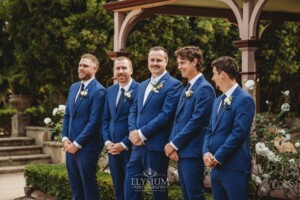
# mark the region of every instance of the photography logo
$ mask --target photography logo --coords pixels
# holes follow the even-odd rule
[[[151,191],[166,191],[167,189],[167,180],[165,175],[157,173],[157,171],[150,168],[145,170],[144,171],[142,174],[138,174],[133,177],[131,181],[132,188],[136,191],[148,190]]]

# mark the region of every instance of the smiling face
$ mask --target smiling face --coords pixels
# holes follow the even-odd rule
[[[181,58],[179,57],[177,58],[178,68],[181,73],[183,78],[187,78],[189,80],[193,79],[199,72],[198,71],[196,67],[197,59],[195,59],[191,62],[187,59]]]
[[[153,77],[157,77],[164,73],[164,72],[166,69],[166,68],[168,61],[167,57],[164,51],[160,50],[153,50],[149,52],[148,59],[148,68],[151,73]]]
[[[81,58],[81,59],[78,66],[78,76],[80,80],[85,81],[86,81],[94,77],[96,73],[98,68],[97,64],[90,59],[88,58]]]
[[[128,60],[124,59],[120,60],[116,60],[114,64],[114,71],[116,80],[118,81],[121,86],[125,86],[130,80],[131,76],[133,72],[132,67],[129,62]]]

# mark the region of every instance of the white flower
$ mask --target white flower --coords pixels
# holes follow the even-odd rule
[[[251,90],[253,90],[255,85],[255,82],[254,81],[250,79],[251,80],[246,81],[245,84],[246,89]]]
[[[176,177],[180,177],[178,175],[178,171],[177,170],[173,170],[175,171],[173,172]]]
[[[56,117],[57,111],[58,113],[58,108],[54,108],[52,113],[54,117],[55,115]]]
[[[285,135],[286,133],[287,132],[283,129],[279,129],[281,130],[278,130],[278,133],[282,134],[280,135]]]
[[[252,180],[257,184],[255,185],[260,185],[262,182],[260,177],[253,174],[251,176]]]
[[[290,105],[287,103],[283,103],[281,107],[281,110],[284,112],[289,112],[290,109]]]
[[[225,104],[226,105],[230,106],[232,102],[232,98],[233,99],[231,95],[230,97],[226,97],[224,100]]]
[[[153,87],[152,90],[153,92],[158,93],[161,88],[162,90],[163,86],[164,81],[163,81],[161,82],[160,82],[154,85],[151,83]]]
[[[53,121],[49,118],[45,118],[44,121],[45,124],[47,125],[51,123]]]
[[[192,90],[188,90],[184,92],[186,93],[185,94],[186,98],[190,98],[194,92]]]
[[[294,164],[295,163],[295,159],[290,159],[289,162],[290,164]]]
[[[269,150],[265,145],[264,143],[258,142],[255,146],[256,152],[257,154],[266,156],[269,151]]]
[[[290,95],[290,91],[288,90],[284,91],[282,91],[283,95],[288,96]]]
[[[83,90],[85,91],[81,91],[80,94],[81,96],[86,97],[88,94],[87,90]]]
[[[130,99],[131,98],[131,94],[132,90],[131,91],[125,92],[124,95],[127,99]]]
[[[284,140],[287,141],[289,141],[291,138],[290,134],[285,134],[284,136]]]
[[[268,100],[266,100],[265,103],[269,105],[271,102]]]
[[[58,108],[59,111],[65,111],[66,107],[65,105],[59,105]]]
[[[300,146],[300,144],[298,140],[295,144],[295,147],[299,148]]]

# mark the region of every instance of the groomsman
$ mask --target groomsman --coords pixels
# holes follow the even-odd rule
[[[182,87],[181,82],[172,77],[166,70],[168,59],[167,51],[163,48],[158,46],[150,49],[148,56],[148,68],[151,73],[151,78],[141,83],[138,89],[138,96],[130,111],[129,121],[130,139],[133,144],[131,157],[127,167],[125,182],[125,199],[130,200],[141,200],[144,187],[146,180],[150,182],[154,200],[167,200],[167,171],[169,159],[164,155],[164,147],[168,140],[171,130],[177,104]]]
[[[114,62],[114,78],[119,82],[115,84],[107,89],[107,93],[103,116],[103,124],[102,128],[105,145],[108,151],[109,162],[109,166],[111,174],[113,181],[115,194],[117,200],[124,200],[124,180],[126,172],[126,166],[129,160],[131,152],[131,148],[132,144],[129,139],[128,118],[130,108],[136,96],[138,87],[139,84],[131,78],[133,72],[132,63],[130,59],[126,57],[118,57]]]
[[[81,81],[72,84],[69,93],[66,105],[66,109],[63,122],[62,139],[64,149],[66,152],[66,163],[73,199],[80,200],[99,199],[100,197],[96,176],[97,168],[97,164],[100,152],[103,146],[103,142],[101,134],[101,120],[105,98],[105,88],[95,79],[95,75],[99,67],[99,61],[94,55],[88,54],[84,54],[81,58],[78,67],[78,76]]]
[[[232,57],[224,56],[213,61],[211,65],[213,69],[213,75],[212,79],[219,90],[224,94],[216,99],[213,105],[212,115],[210,120],[210,124],[206,135],[203,150],[203,157],[205,165],[212,168],[211,174],[211,178],[213,197],[216,200],[225,200],[229,199],[234,200],[248,199],[248,183],[251,170],[251,160],[249,144],[250,143],[249,134],[255,111],[255,104],[253,98],[237,84],[236,80],[239,70],[236,62]]]
[[[205,199],[204,192],[204,163],[202,157],[202,147],[211,112],[213,102],[215,98],[215,93],[214,89],[208,81],[207,81],[202,73],[205,68],[203,62],[203,56],[201,51],[198,47],[192,46],[188,46],[178,49],[175,53],[177,60],[178,66],[183,78],[187,78],[188,82],[186,88],[182,91],[177,108],[172,131],[170,138],[170,142],[165,147],[165,154],[174,160],[178,161],[178,171],[181,189],[185,200],[201,200]]]

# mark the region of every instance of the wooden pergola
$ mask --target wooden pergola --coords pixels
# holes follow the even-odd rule
[[[268,26],[263,30],[258,31],[258,23],[261,19],[269,21],[269,24],[287,21],[296,22],[300,22],[300,0],[120,0],[103,4],[103,7],[114,12],[114,49],[109,55],[112,59],[122,55],[129,55],[126,51],[126,42],[129,33],[136,24],[143,19],[152,17],[155,15],[175,15],[201,17],[211,17],[226,18],[231,22],[237,24],[239,32],[240,39],[232,42],[242,53],[241,76],[241,80],[257,80],[256,67],[255,52],[258,48],[260,39],[262,35],[270,26]],[[250,93],[257,101],[257,88]]]

